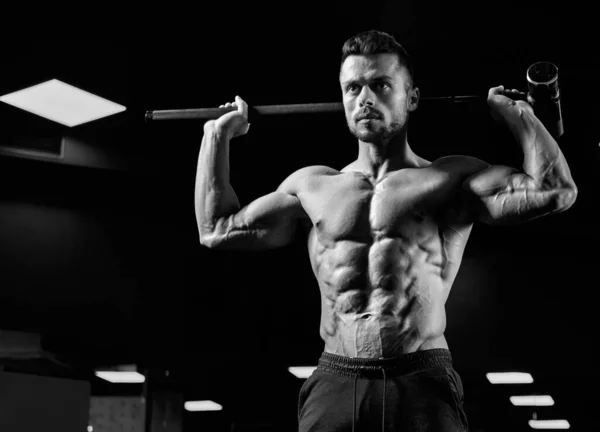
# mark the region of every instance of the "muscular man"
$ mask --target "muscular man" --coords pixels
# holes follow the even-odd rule
[[[519,223],[568,209],[575,201],[578,192],[559,146],[536,116],[528,103],[511,99],[512,92],[500,86],[489,89],[488,102],[493,118],[506,123],[524,152],[523,169],[492,165],[472,157],[459,155],[442,157],[432,162],[416,155],[407,142],[407,121],[419,103],[419,89],[414,86],[411,62],[405,50],[387,33],[368,31],[345,41],[339,77],[348,128],[358,140],[358,158],[341,170],[325,166],[308,166],[293,173],[273,192],[241,207],[229,180],[229,140],[248,132],[247,105],[240,97],[221,107],[238,107],[215,121],[206,122],[199,156],[196,185],[196,213],[201,244],[215,250],[276,248],[289,244],[299,223],[307,222],[311,228],[307,239],[310,261],[321,292],[321,316],[320,333],[325,345],[317,368],[300,390],[298,413],[300,431],[466,431],[462,383],[454,368],[444,333],[446,324],[445,304],[461,262],[462,255],[474,223],[499,224]]]

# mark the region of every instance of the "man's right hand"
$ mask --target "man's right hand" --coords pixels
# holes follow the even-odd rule
[[[248,132],[250,125],[248,122],[248,108],[247,103],[238,96],[235,97],[235,102],[222,105],[218,108],[237,108],[237,110],[226,113],[217,119],[209,121],[205,125],[212,123],[218,133],[229,139],[244,135]]]

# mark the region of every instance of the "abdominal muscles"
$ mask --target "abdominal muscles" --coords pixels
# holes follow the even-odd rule
[[[325,351],[345,356],[366,358],[391,357],[418,350],[427,341],[443,335],[446,325],[445,304],[448,294],[441,277],[443,264],[436,236],[428,241],[413,242],[398,238],[385,238],[370,244],[348,241],[334,242],[328,249],[319,244],[312,253],[313,268],[318,279],[321,292],[321,336],[325,343]]]

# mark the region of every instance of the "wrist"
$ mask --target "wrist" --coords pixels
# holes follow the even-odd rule
[[[217,126],[217,122],[214,120],[208,120],[204,125],[204,131],[205,135],[210,137],[216,140],[224,140],[229,141],[231,138],[229,133],[221,127]]]
[[[502,113],[502,117],[510,130],[517,139],[521,140],[530,138],[535,132],[536,126],[539,121],[533,114],[532,110],[522,106],[516,105],[512,109]]]

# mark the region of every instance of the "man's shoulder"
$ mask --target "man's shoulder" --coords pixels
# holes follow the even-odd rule
[[[490,164],[482,160],[472,156],[462,155],[449,155],[437,159],[432,163],[432,167],[448,171],[463,176],[471,175],[488,168]]]
[[[340,171],[330,167],[322,165],[314,165],[301,168],[292,173],[288,178],[291,182],[297,183],[302,182],[308,179],[323,176],[327,176],[336,175],[340,174]]]
[[[330,167],[322,165],[313,165],[300,168],[292,173],[284,180],[279,189],[295,195],[306,186],[308,180],[322,176],[337,175],[341,172]]]

